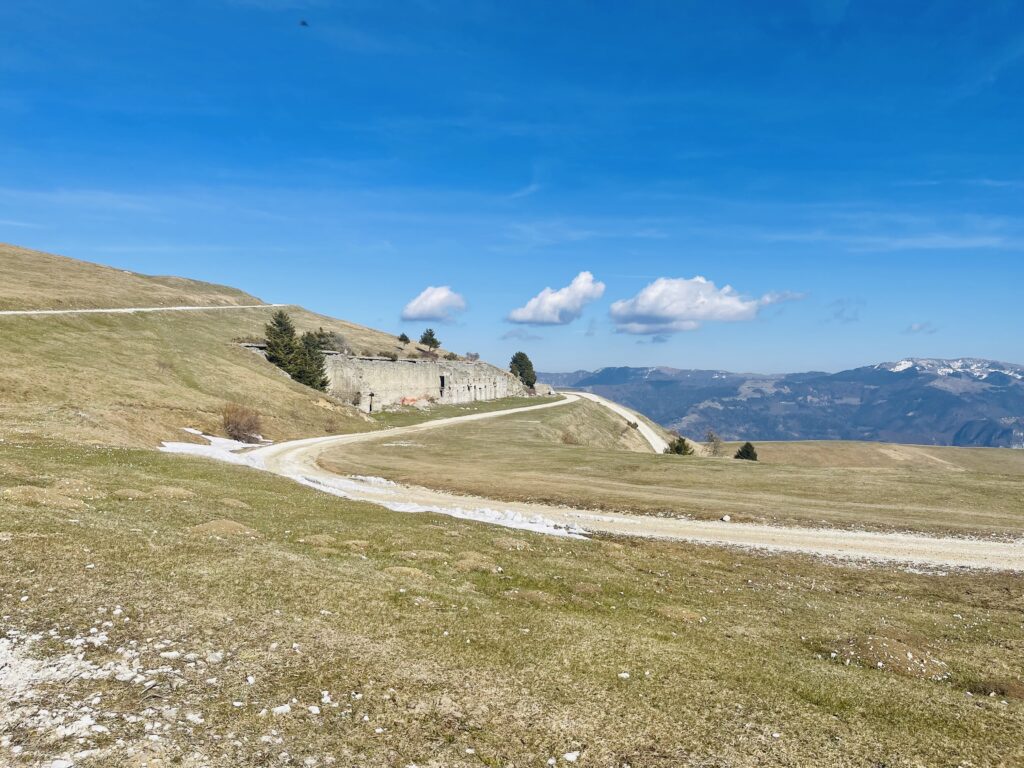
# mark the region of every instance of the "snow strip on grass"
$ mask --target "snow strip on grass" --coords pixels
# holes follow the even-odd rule
[[[584,538],[585,531],[581,528],[562,525],[540,515],[528,516],[514,510],[486,507],[436,506],[408,502],[401,499],[403,487],[384,478],[369,476],[346,476],[313,477],[299,473],[287,473],[286,476],[304,485],[347,499],[373,503],[393,511],[407,513],[436,513],[467,520],[492,524],[519,530],[525,530],[563,537]],[[209,442],[205,445],[179,442],[164,442],[159,450],[164,452],[204,457],[259,469],[266,469],[258,455],[238,452],[251,446],[237,441],[203,434],[189,427],[185,431],[202,437]]]

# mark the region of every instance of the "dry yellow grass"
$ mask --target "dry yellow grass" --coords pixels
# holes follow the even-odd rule
[[[819,443],[808,446],[763,446],[768,461],[746,462],[728,458],[684,457],[625,452],[607,437],[567,446],[560,439],[562,424],[577,413],[584,423],[596,424],[600,415],[582,411],[582,402],[555,410],[451,426],[441,434],[424,433],[410,447],[381,440],[329,452],[324,465],[343,474],[379,475],[398,481],[454,492],[515,501],[534,501],[585,508],[714,519],[727,514],[737,521],[976,534],[1019,535],[1024,529],[1024,452],[1007,450],[939,449],[944,463],[923,457],[916,447]],[[879,466],[863,466],[865,454],[885,457]],[[912,460],[893,459],[894,452],[905,452]]]
[[[24,749],[22,763],[93,747],[101,752],[75,762],[79,768],[136,766],[141,756],[217,768],[287,764],[425,766],[538,765],[578,750],[578,766],[887,766],[1020,764],[1024,709],[1019,652],[1024,642],[1021,576],[988,574],[919,575],[892,569],[837,567],[806,557],[774,556],[646,541],[574,541],[351,503],[254,470],[137,450],[97,449],[32,441],[0,443],[0,489],[34,485],[79,503],[72,511],[20,493],[0,506],[0,638],[12,630],[44,635],[30,653],[47,664],[79,652],[93,665],[136,658],[145,682],[75,678],[36,685],[40,698],[0,734]],[[87,733],[81,743],[32,724],[42,707],[73,722],[87,706],[106,731]],[[229,487],[236,504],[221,501]],[[0,747],[0,765],[13,755]],[[288,703],[288,714],[269,713]]]
[[[297,384],[259,356],[240,347],[234,340],[259,336],[274,309],[268,306],[245,309],[131,314],[0,316],[0,436],[27,432],[84,442],[156,447],[161,440],[182,439],[181,427],[192,426],[214,434],[221,432],[221,412],[226,402],[236,402],[260,411],[266,436],[274,440],[377,428],[376,424],[350,405]],[[177,306],[181,305],[260,304],[259,300],[234,289],[178,278],[153,278],[10,246],[0,246],[0,306],[6,309]],[[403,345],[391,334],[313,313],[299,307],[287,308],[300,331],[322,328],[340,333],[357,353],[370,354],[385,351],[412,354],[416,345]]]
[[[261,304],[260,300],[237,289],[182,278],[149,276],[6,244],[0,244],[0,310],[113,308],[136,306],[224,305]]]

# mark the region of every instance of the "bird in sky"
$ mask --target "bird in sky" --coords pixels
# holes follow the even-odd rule
[[[300,20],[299,25],[301,27],[308,27],[310,26],[308,22],[304,19]]]

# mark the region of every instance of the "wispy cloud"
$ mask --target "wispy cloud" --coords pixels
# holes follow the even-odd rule
[[[862,298],[841,298],[831,302],[826,306],[829,312],[829,316],[824,322],[836,322],[842,324],[849,324],[859,322],[861,318],[861,311],[867,302]]]
[[[502,340],[535,341],[539,341],[544,338],[523,328],[514,328],[503,334],[500,338]]]
[[[929,320],[924,322],[916,322],[912,323],[903,330],[903,333],[908,334],[923,334],[930,335],[934,334],[939,330]]]
[[[533,182],[508,195],[508,199],[518,199],[528,197],[538,192],[542,189],[542,185],[536,182]]]

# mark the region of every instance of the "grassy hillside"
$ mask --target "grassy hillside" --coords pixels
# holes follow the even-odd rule
[[[234,288],[175,277],[157,277],[144,275],[6,244],[0,244],[0,310],[110,308],[135,306],[226,305],[262,304],[259,299]]]
[[[713,518],[728,514],[738,521],[748,521],[969,533],[1020,534],[1024,529],[1024,452],[1001,449],[928,449],[928,455],[946,457],[940,462],[922,457],[914,447],[819,443],[790,450],[781,444],[758,444],[769,460],[753,463],[724,458],[682,457],[621,452],[610,438],[582,440],[575,448],[560,439],[566,418],[581,412],[579,403],[561,409],[454,426],[439,434],[417,435],[414,445],[405,446],[384,441],[339,448],[329,454],[326,465],[342,473],[376,475],[433,488],[518,501],[531,500],[588,508]],[[890,452],[884,464],[864,466],[861,450]],[[904,451],[910,460],[892,458],[896,451]],[[589,413],[582,423],[594,423]]]
[[[787,464],[817,467],[834,467],[909,470],[920,469],[927,470],[964,471],[1003,474],[1018,474],[1024,471],[1024,451],[996,448],[974,448],[906,445],[883,443],[844,441],[787,441],[783,442],[756,442],[759,463]],[[723,445],[725,456],[732,456],[742,443],[732,442]]]
[[[0,436],[27,432],[79,441],[154,447],[161,440],[181,438],[180,427],[191,426],[216,433],[220,428],[220,411],[226,401],[236,401],[255,407],[263,414],[266,437],[279,439],[376,428],[375,423],[347,404],[295,384],[278,369],[234,343],[235,339],[259,336],[273,309],[269,307],[226,311],[0,317]],[[4,245],[0,249],[0,304],[9,309],[242,304],[260,304],[259,300],[234,289],[178,278],[154,278]],[[387,350],[402,354],[414,351],[389,334],[291,307],[287,308],[300,330],[323,328],[341,333],[354,350],[368,355]]]
[[[33,765],[41,758],[97,748],[77,766],[139,766],[145,758],[196,766],[337,765],[455,766],[539,765],[577,751],[579,766],[669,766],[1018,764],[1023,760],[1024,692],[1019,663],[1024,636],[1019,575],[952,574],[939,578],[894,570],[835,567],[816,560],[647,541],[572,541],[351,503],[254,470],[144,451],[100,449],[9,440],[0,445],[0,617],[0,637],[14,637],[10,670],[27,677],[36,700],[0,698],[0,764]],[[82,677],[72,652],[91,664],[134,664],[145,672],[137,682]],[[60,737],[57,725],[71,726],[88,713],[104,730]],[[43,634],[27,650],[13,632]]]

